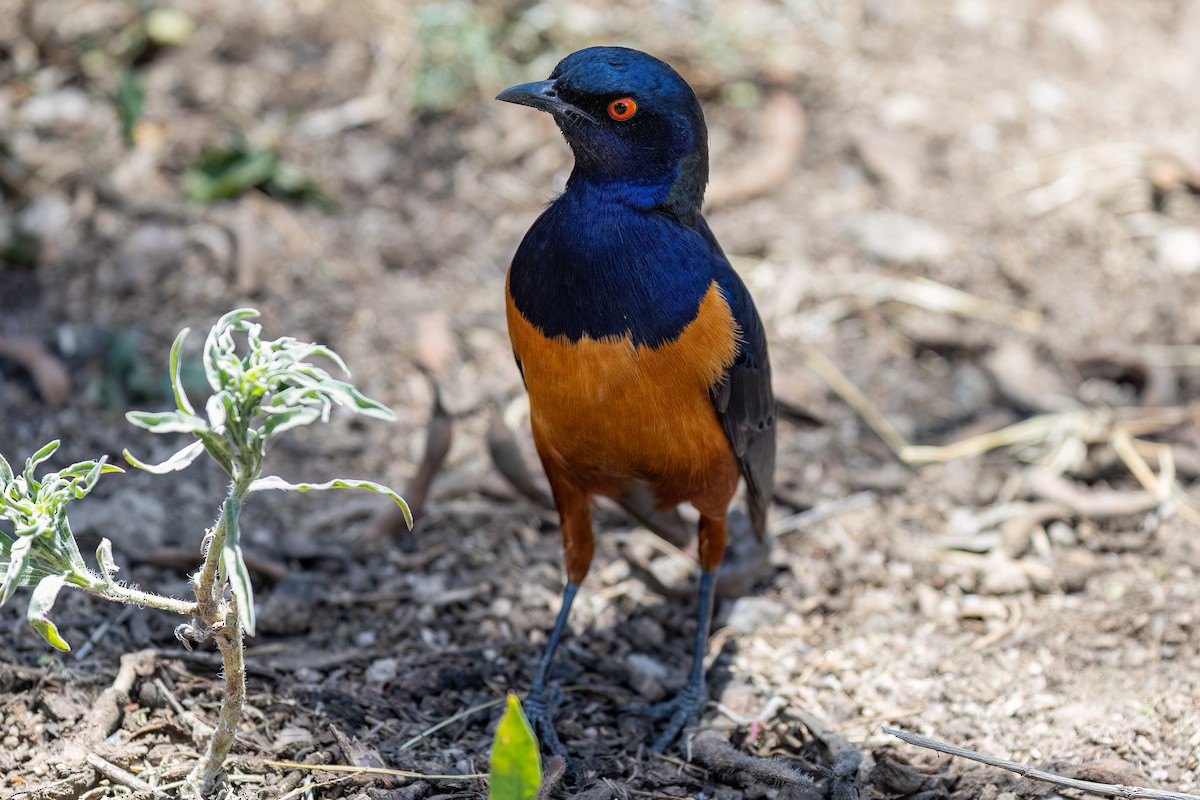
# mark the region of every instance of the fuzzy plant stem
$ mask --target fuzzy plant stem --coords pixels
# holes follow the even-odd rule
[[[190,617],[197,614],[197,603],[145,592],[113,583],[105,586],[98,587],[86,586],[98,596],[111,601],[163,610]]]
[[[243,708],[246,693],[243,633],[237,608],[237,598],[231,595],[228,601],[224,600],[224,582],[218,580],[220,561],[228,529],[227,513],[223,509],[216,524],[207,536],[204,565],[194,579],[197,602],[197,617],[204,624],[210,627],[223,660],[226,686],[216,726],[205,753],[189,775],[180,791],[180,797],[208,797],[215,787],[224,761],[234,742]],[[242,500],[248,492],[250,479],[235,481],[229,496]]]

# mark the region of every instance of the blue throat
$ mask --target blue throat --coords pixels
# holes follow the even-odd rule
[[[701,300],[718,274],[718,263],[723,261],[698,212],[703,183],[680,186],[681,179],[653,181],[594,177],[576,169],[562,195],[555,199],[529,230],[513,258],[509,289],[517,309],[548,338],[564,337],[571,341],[629,335],[634,344],[655,347],[675,339],[696,316]]]

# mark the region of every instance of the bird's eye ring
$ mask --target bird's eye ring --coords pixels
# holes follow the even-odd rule
[[[614,120],[623,121],[630,119],[637,110],[637,104],[632,97],[626,97],[614,100],[608,105],[608,113]]]

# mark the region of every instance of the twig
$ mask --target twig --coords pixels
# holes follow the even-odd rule
[[[146,793],[156,798],[163,796],[161,792],[155,787],[143,780],[94,753],[88,753],[86,762],[110,780],[141,793]]]
[[[343,775],[343,776],[324,781],[307,783],[292,790],[281,796],[278,800],[288,800],[305,795],[315,789],[338,784],[352,779],[354,775]]]
[[[903,453],[910,448],[907,441],[891,423],[870,401],[865,395],[837,366],[829,357],[815,347],[805,346],[803,352],[806,365],[820,376],[841,399],[848,404],[895,454],[904,461]]]
[[[403,752],[439,730],[459,720],[479,712],[503,704],[507,698],[501,697],[466,709],[430,727],[407,740],[397,750]]]
[[[877,497],[873,491],[863,491],[839,499],[819,504],[802,512],[786,517],[778,522],[775,526],[775,536],[781,536],[798,531],[817,523],[846,512],[868,507],[876,501]]]
[[[1103,783],[1069,778],[1025,765],[954,746],[902,731],[884,727],[883,731],[913,745],[968,759],[1013,772],[1024,777],[1109,797],[1127,798],[1127,800],[1200,800],[1198,796],[1194,795],[1116,784]]]
[[[472,780],[484,778],[488,776],[482,773],[450,775],[432,775],[393,769],[370,767],[359,767],[343,765],[317,764],[305,764],[297,762],[263,760],[264,765],[287,769],[334,772],[335,773],[379,775],[427,780]]]

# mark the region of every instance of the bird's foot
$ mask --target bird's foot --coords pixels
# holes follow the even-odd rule
[[[554,716],[563,697],[561,685],[554,684],[548,688],[544,685],[534,686],[527,696],[523,705],[526,716],[540,742],[555,755],[568,759],[567,751],[560,741],[554,728]]]
[[[707,701],[706,689],[703,682],[688,684],[678,695],[667,701],[649,705],[633,705],[626,708],[629,713],[642,716],[652,721],[668,719],[666,726],[652,745],[651,750],[656,753],[661,753],[674,742],[685,727],[696,724]]]

